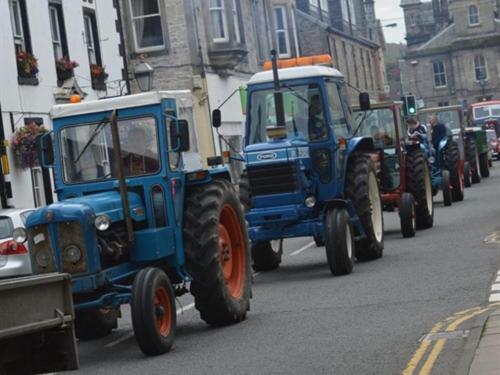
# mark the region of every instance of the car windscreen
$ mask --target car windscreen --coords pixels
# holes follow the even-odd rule
[[[3,239],[7,238],[12,237],[13,229],[13,223],[11,218],[7,216],[0,216],[0,239]]]

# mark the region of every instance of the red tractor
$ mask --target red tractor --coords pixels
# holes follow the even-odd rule
[[[363,111],[358,108],[354,108],[354,115],[358,136],[367,136],[372,137],[376,151],[372,154],[372,158],[379,167],[378,173],[383,206],[385,211],[393,211],[398,208],[400,219],[402,237],[413,237],[417,229],[429,228],[433,226],[433,199],[430,170],[426,156],[421,149],[418,141],[406,141],[407,130],[402,115],[402,102],[390,102],[372,105],[369,111]]]

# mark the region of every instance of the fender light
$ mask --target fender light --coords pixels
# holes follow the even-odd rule
[[[194,172],[187,175],[187,180],[191,182],[196,181],[204,180],[208,175],[208,171],[197,171],[199,172]]]
[[[8,256],[9,255],[18,255],[27,253],[27,250],[25,246],[21,243],[17,243],[13,240],[9,240],[9,241],[2,242],[0,245],[0,255]]]

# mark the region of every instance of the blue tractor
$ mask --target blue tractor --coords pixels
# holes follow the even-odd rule
[[[245,167],[240,184],[240,198],[245,208],[252,248],[253,269],[261,271],[276,269],[281,262],[284,238],[313,236],[318,245],[325,245],[327,259],[331,272],[335,275],[351,274],[355,260],[369,260],[381,257],[384,249],[382,207],[375,167],[367,153],[374,150],[372,138],[356,137],[356,130],[353,124],[351,107],[347,98],[346,84],[341,73],[329,66],[314,65],[315,61],[323,62],[331,60],[329,56],[324,56],[278,61],[273,53],[272,69],[255,74],[248,83],[248,97],[243,155]],[[220,126],[220,112],[216,110],[213,117],[215,127]],[[369,97],[363,93],[361,105],[366,108],[369,104]]]
[[[212,325],[225,325],[241,321],[246,317],[251,293],[250,251],[245,220],[237,192],[231,185],[227,169],[223,167],[186,171],[182,155],[190,146],[188,122],[178,118],[178,104],[170,92],[154,92],[89,102],[54,106],[52,111],[53,131],[39,138],[40,157],[43,165],[53,169],[58,202],[39,209],[28,217],[25,232],[17,230],[17,242],[28,241],[35,273],[63,272],[72,275],[72,290],[76,313],[76,335],[82,339],[90,339],[106,335],[115,327],[121,304],[130,304],[135,337],[141,350],[149,356],[168,352],[173,343],[176,327],[175,297],[187,292],[189,285],[202,319]]]

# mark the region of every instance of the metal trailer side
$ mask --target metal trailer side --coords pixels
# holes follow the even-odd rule
[[[74,370],[78,368],[78,356],[74,328],[74,313],[71,289],[71,277],[67,274],[59,274],[55,273],[10,279],[0,280],[0,374],[27,374]]]

